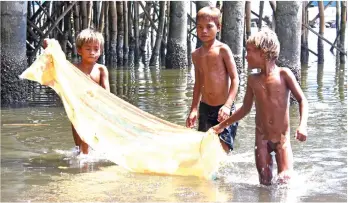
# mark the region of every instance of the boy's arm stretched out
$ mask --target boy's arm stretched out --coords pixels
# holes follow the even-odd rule
[[[193,128],[197,119],[197,115],[198,105],[200,100],[201,94],[201,86],[199,78],[199,71],[197,66],[196,65],[196,59],[195,52],[193,52],[192,55],[192,61],[194,65],[195,73],[195,81],[193,91],[193,98],[191,107],[189,115],[186,121],[186,127],[191,128]]]
[[[299,103],[300,120],[300,124],[296,131],[295,138],[301,141],[306,141],[307,133],[307,129],[308,109],[308,103],[306,98],[292,71],[288,68],[282,68],[284,76],[286,82],[288,87],[296,99]]]
[[[252,76],[249,76],[247,83],[247,87],[243,102],[243,105],[227,119],[219,124],[213,127],[212,127],[216,134],[218,134],[222,132],[224,128],[241,119],[247,115],[250,111],[252,107],[253,103],[254,97],[253,91],[249,83],[250,83],[250,77]]]

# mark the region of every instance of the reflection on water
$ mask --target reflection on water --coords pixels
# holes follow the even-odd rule
[[[259,202],[274,201],[278,202],[319,201],[347,201],[347,98],[347,66],[334,67],[335,56],[323,66],[317,66],[314,58],[310,56],[311,63],[301,69],[301,85],[309,102],[308,141],[304,144],[292,139],[296,175],[289,185],[275,185],[268,187],[259,185],[254,156],[254,125],[255,113],[254,109],[247,117],[240,121],[235,150],[219,170],[218,180],[209,181],[191,177],[148,175],[129,172],[106,160],[94,151],[86,157],[74,155],[71,127],[63,108],[52,104],[48,106],[34,106],[26,108],[2,108],[1,116],[1,201],[107,201],[127,201],[131,202],[156,201],[218,201]],[[148,112],[171,122],[184,125],[191,103],[194,80],[192,68],[181,70],[167,70],[159,68],[141,66],[128,68],[110,68],[111,91],[119,97]],[[298,106],[290,106],[292,135],[299,123]],[[241,75],[242,80],[237,99],[237,104],[242,101],[245,90],[246,70]],[[276,172],[276,164],[273,171]]]

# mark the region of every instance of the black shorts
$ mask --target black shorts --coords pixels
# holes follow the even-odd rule
[[[206,132],[207,131],[212,127],[218,124],[219,124],[218,117],[218,113],[220,109],[223,105],[217,106],[211,106],[202,102],[200,102],[199,111],[199,118],[198,131]],[[223,141],[229,146],[230,150],[233,150],[233,146],[235,137],[237,132],[238,122],[236,122],[225,128],[223,132],[219,134],[219,138]],[[231,108],[231,110],[230,115],[231,115],[235,108],[235,107],[234,103]]]

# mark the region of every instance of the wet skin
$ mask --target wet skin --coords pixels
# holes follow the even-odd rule
[[[295,138],[301,141],[305,141],[307,136],[307,131],[308,105],[305,97],[291,70],[287,68],[280,68],[276,66],[274,61],[270,62],[266,60],[262,52],[253,45],[247,44],[247,50],[248,54],[246,57],[250,68],[260,67],[262,73],[248,76],[247,88],[242,105],[230,118],[212,128],[217,133],[221,132],[223,128],[231,123],[239,120],[249,113],[255,100],[256,113],[255,120],[256,127],[255,132],[255,157],[257,169],[259,173],[260,183],[267,185],[271,184],[272,176],[272,158],[270,154],[273,150],[276,154],[276,159],[278,167],[278,175],[285,180],[290,178],[293,167],[293,156],[290,141],[289,106],[290,90],[300,104],[300,112],[301,118],[300,125],[296,131]]]
[[[195,69],[195,81],[193,93],[193,99],[190,112],[185,125],[190,128],[194,128],[198,115],[198,106],[200,101],[201,101],[211,106],[216,106],[223,105],[220,109],[218,115],[218,121],[222,121],[230,116],[230,109],[237,93],[239,81],[238,75],[233,55],[229,47],[225,44],[217,40],[216,39],[216,35],[220,28],[212,19],[203,18],[199,18],[197,22],[197,34],[203,45],[192,53],[192,59]],[[225,143],[221,142],[225,150],[229,149]],[[229,86],[229,80],[231,80],[231,84]]]

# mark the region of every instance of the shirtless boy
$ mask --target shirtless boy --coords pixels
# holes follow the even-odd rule
[[[107,68],[103,65],[96,63],[101,54],[104,44],[104,40],[102,34],[91,29],[86,29],[81,31],[78,35],[76,39],[76,45],[78,54],[82,57],[80,63],[74,65],[85,74],[98,84],[108,91],[110,91],[109,79],[108,72]],[[83,141],[78,134],[73,125],[72,127],[73,136],[75,143],[75,145],[79,147],[80,152],[84,154],[88,154],[88,144]],[[47,45],[47,40],[50,40],[45,38],[44,47],[48,46]]]
[[[197,33],[198,37],[202,42],[202,46],[195,50],[192,54],[192,59],[195,69],[195,82],[193,92],[193,98],[190,112],[186,122],[186,127],[193,128],[198,117],[199,122],[197,130],[205,132],[210,128],[228,118],[234,108],[234,101],[238,90],[239,80],[235,62],[229,46],[215,39],[218,31],[220,31],[220,18],[221,14],[218,8],[210,7],[203,7],[197,14]],[[233,149],[233,145],[238,123],[234,123],[225,127],[219,135],[221,143],[226,153]],[[231,84],[229,85],[230,80]]]
[[[262,71],[258,74],[248,75],[247,87],[242,106],[225,121],[213,127],[213,130],[217,133],[221,132],[224,127],[241,119],[249,113],[252,107],[254,99],[256,112],[255,121],[256,125],[255,134],[255,157],[256,165],[259,175],[259,180],[261,184],[270,185],[272,178],[272,158],[270,153],[274,151],[278,169],[278,180],[285,182],[290,179],[293,168],[293,155],[290,142],[289,105],[290,90],[299,103],[300,119],[300,124],[296,131],[295,137],[300,141],[305,141],[307,137],[308,104],[304,94],[296,80],[294,75],[289,68],[285,68],[277,67],[275,63],[278,57],[280,49],[280,45],[277,37],[275,33],[269,29],[264,29],[249,38],[247,42],[247,54],[246,58],[250,69],[258,68]]]

